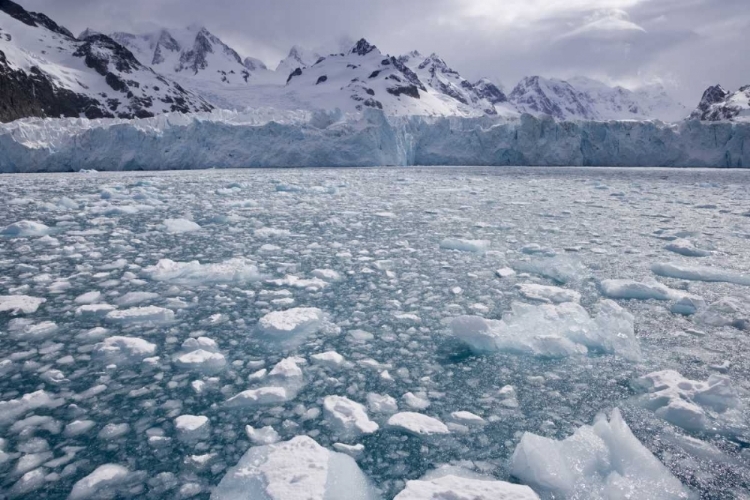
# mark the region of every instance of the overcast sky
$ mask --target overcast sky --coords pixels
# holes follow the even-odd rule
[[[345,36],[354,39],[364,37],[389,54],[400,54],[416,49],[426,54],[436,52],[467,78],[490,77],[510,88],[523,76],[532,75],[567,78],[579,74],[629,86],[660,81],[689,107],[693,107],[706,87],[718,83],[733,90],[750,82],[750,58],[747,51],[750,38],[750,0],[184,0],[15,0],[28,9],[45,13],[77,34],[87,26],[102,32],[120,31],[143,32],[159,26],[180,27],[199,22],[243,55],[258,57],[273,68],[295,43],[308,48],[332,46],[335,40]]]

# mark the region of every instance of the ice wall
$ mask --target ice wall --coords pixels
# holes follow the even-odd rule
[[[344,116],[339,113],[234,113],[222,112],[189,116],[168,115],[139,120],[30,119],[0,125],[0,172],[46,172],[88,170],[150,170],[294,166],[299,167],[350,166],[465,165],[515,165],[727,167],[750,167],[750,124],[686,122],[668,125],[657,122],[561,122],[524,115],[518,120],[491,118],[432,118],[424,117],[388,118],[379,111],[369,110],[361,115]]]

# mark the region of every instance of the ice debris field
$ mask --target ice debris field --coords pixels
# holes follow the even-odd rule
[[[417,168],[413,169],[274,170],[10,175],[0,179],[0,498],[281,500],[564,499],[748,499],[750,486],[750,175],[747,171],[630,169],[537,169]]]

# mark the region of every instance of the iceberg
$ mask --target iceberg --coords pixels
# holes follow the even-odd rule
[[[352,458],[347,455],[325,449],[308,436],[297,436],[289,441],[250,448],[234,467],[230,468],[211,495],[211,500],[241,500],[245,499],[272,500],[283,500],[301,498],[335,500],[377,500],[378,496],[363,473]]]
[[[689,498],[689,492],[651,452],[639,442],[623,419],[618,409],[614,409],[609,420],[603,415],[599,415],[592,426],[584,425],[568,438],[559,441],[529,433],[524,434],[511,459],[511,474],[525,484],[529,485],[538,493],[546,493],[555,498],[581,498],[600,499],[647,498],[653,500],[673,500]]]

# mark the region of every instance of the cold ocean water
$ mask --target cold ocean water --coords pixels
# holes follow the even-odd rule
[[[304,434],[332,453],[305,441],[310,457],[323,457],[317,498],[346,498],[333,490],[338,468],[368,498],[394,498],[406,485],[440,467],[450,478],[479,477],[529,485],[542,498],[621,498],[612,491],[632,491],[635,498],[750,498],[750,170],[443,168],[314,169],[0,175],[0,467],[0,498],[294,498],[295,475],[282,466],[296,454],[282,448],[256,484],[231,470],[252,446],[274,447]]]

